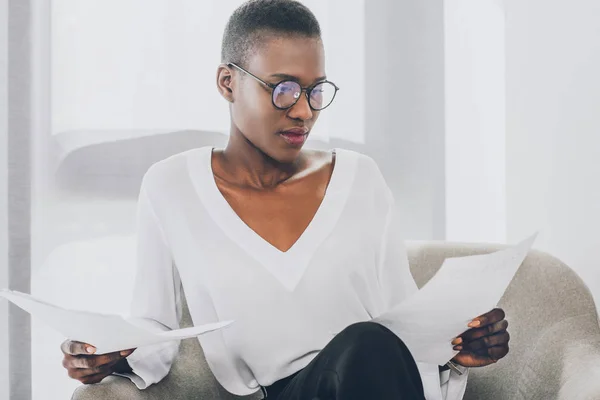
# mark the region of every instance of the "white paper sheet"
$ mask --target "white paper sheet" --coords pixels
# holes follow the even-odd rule
[[[516,245],[490,254],[446,259],[434,277],[415,294],[391,310],[372,320],[387,327],[403,340],[417,362],[444,365],[459,352],[452,349],[451,341],[469,328],[468,324],[473,319],[494,309],[530,250],[538,233]]]
[[[194,337],[229,326],[233,321],[226,321],[174,330],[148,329],[138,322],[133,320],[129,320],[117,315],[111,315],[66,309],[46,302],[24,293],[2,289],[0,295],[62,334],[69,339],[90,344],[97,348],[96,354],[100,354],[140,347],[157,343]]]

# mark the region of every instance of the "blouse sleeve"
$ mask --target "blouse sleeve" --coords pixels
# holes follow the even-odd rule
[[[418,291],[418,287],[411,273],[406,246],[401,232],[394,197],[377,168],[377,179],[380,183],[380,190],[379,197],[385,199],[385,204],[382,208],[385,212],[383,231],[381,236],[378,263],[378,274],[383,305],[382,314],[394,307]],[[422,379],[427,400],[461,400],[466,388],[468,369],[459,367],[464,375],[446,371],[440,373],[438,365],[416,362]]]
[[[179,328],[179,322],[182,314],[181,299],[181,281],[173,261],[172,254],[151,203],[143,183],[138,197],[137,219],[137,257],[132,299],[128,317],[134,320],[136,324],[157,330],[169,330]],[[171,341],[137,348],[127,359],[133,373],[121,373],[115,374],[129,378],[139,389],[144,389],[151,385],[160,381],[167,375],[178,352],[180,341]]]

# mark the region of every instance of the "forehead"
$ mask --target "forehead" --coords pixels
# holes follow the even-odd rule
[[[248,66],[253,73],[260,74],[267,76],[271,74],[285,74],[297,77],[302,81],[306,80],[307,83],[311,83],[317,78],[325,75],[325,59],[324,50],[322,42],[319,38],[314,38],[298,36],[281,36],[277,37],[269,37],[261,38],[261,43],[253,54],[248,57]]]

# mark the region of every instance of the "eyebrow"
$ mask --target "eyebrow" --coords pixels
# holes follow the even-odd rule
[[[277,78],[285,80],[290,80],[294,81],[299,82],[300,79],[292,75],[281,73],[276,73],[269,76],[272,78]],[[313,83],[326,80],[328,78],[325,76],[323,76],[316,79],[315,79]]]

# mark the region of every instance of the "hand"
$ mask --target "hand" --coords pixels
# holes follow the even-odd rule
[[[452,341],[455,350],[461,351],[451,360],[454,362],[465,367],[482,367],[495,363],[508,354],[510,336],[507,331],[508,323],[505,319],[505,314],[503,310],[497,308],[489,312],[476,318],[468,325],[472,329],[469,329]]]
[[[88,344],[68,340],[62,343],[61,348],[64,355],[62,364],[65,369],[67,369],[69,377],[77,380],[84,384],[91,384],[98,383],[106,377],[114,372],[122,372],[123,366],[126,362],[125,358],[131,354],[135,349],[131,349],[118,352],[110,353],[99,355],[94,355],[96,348]]]

